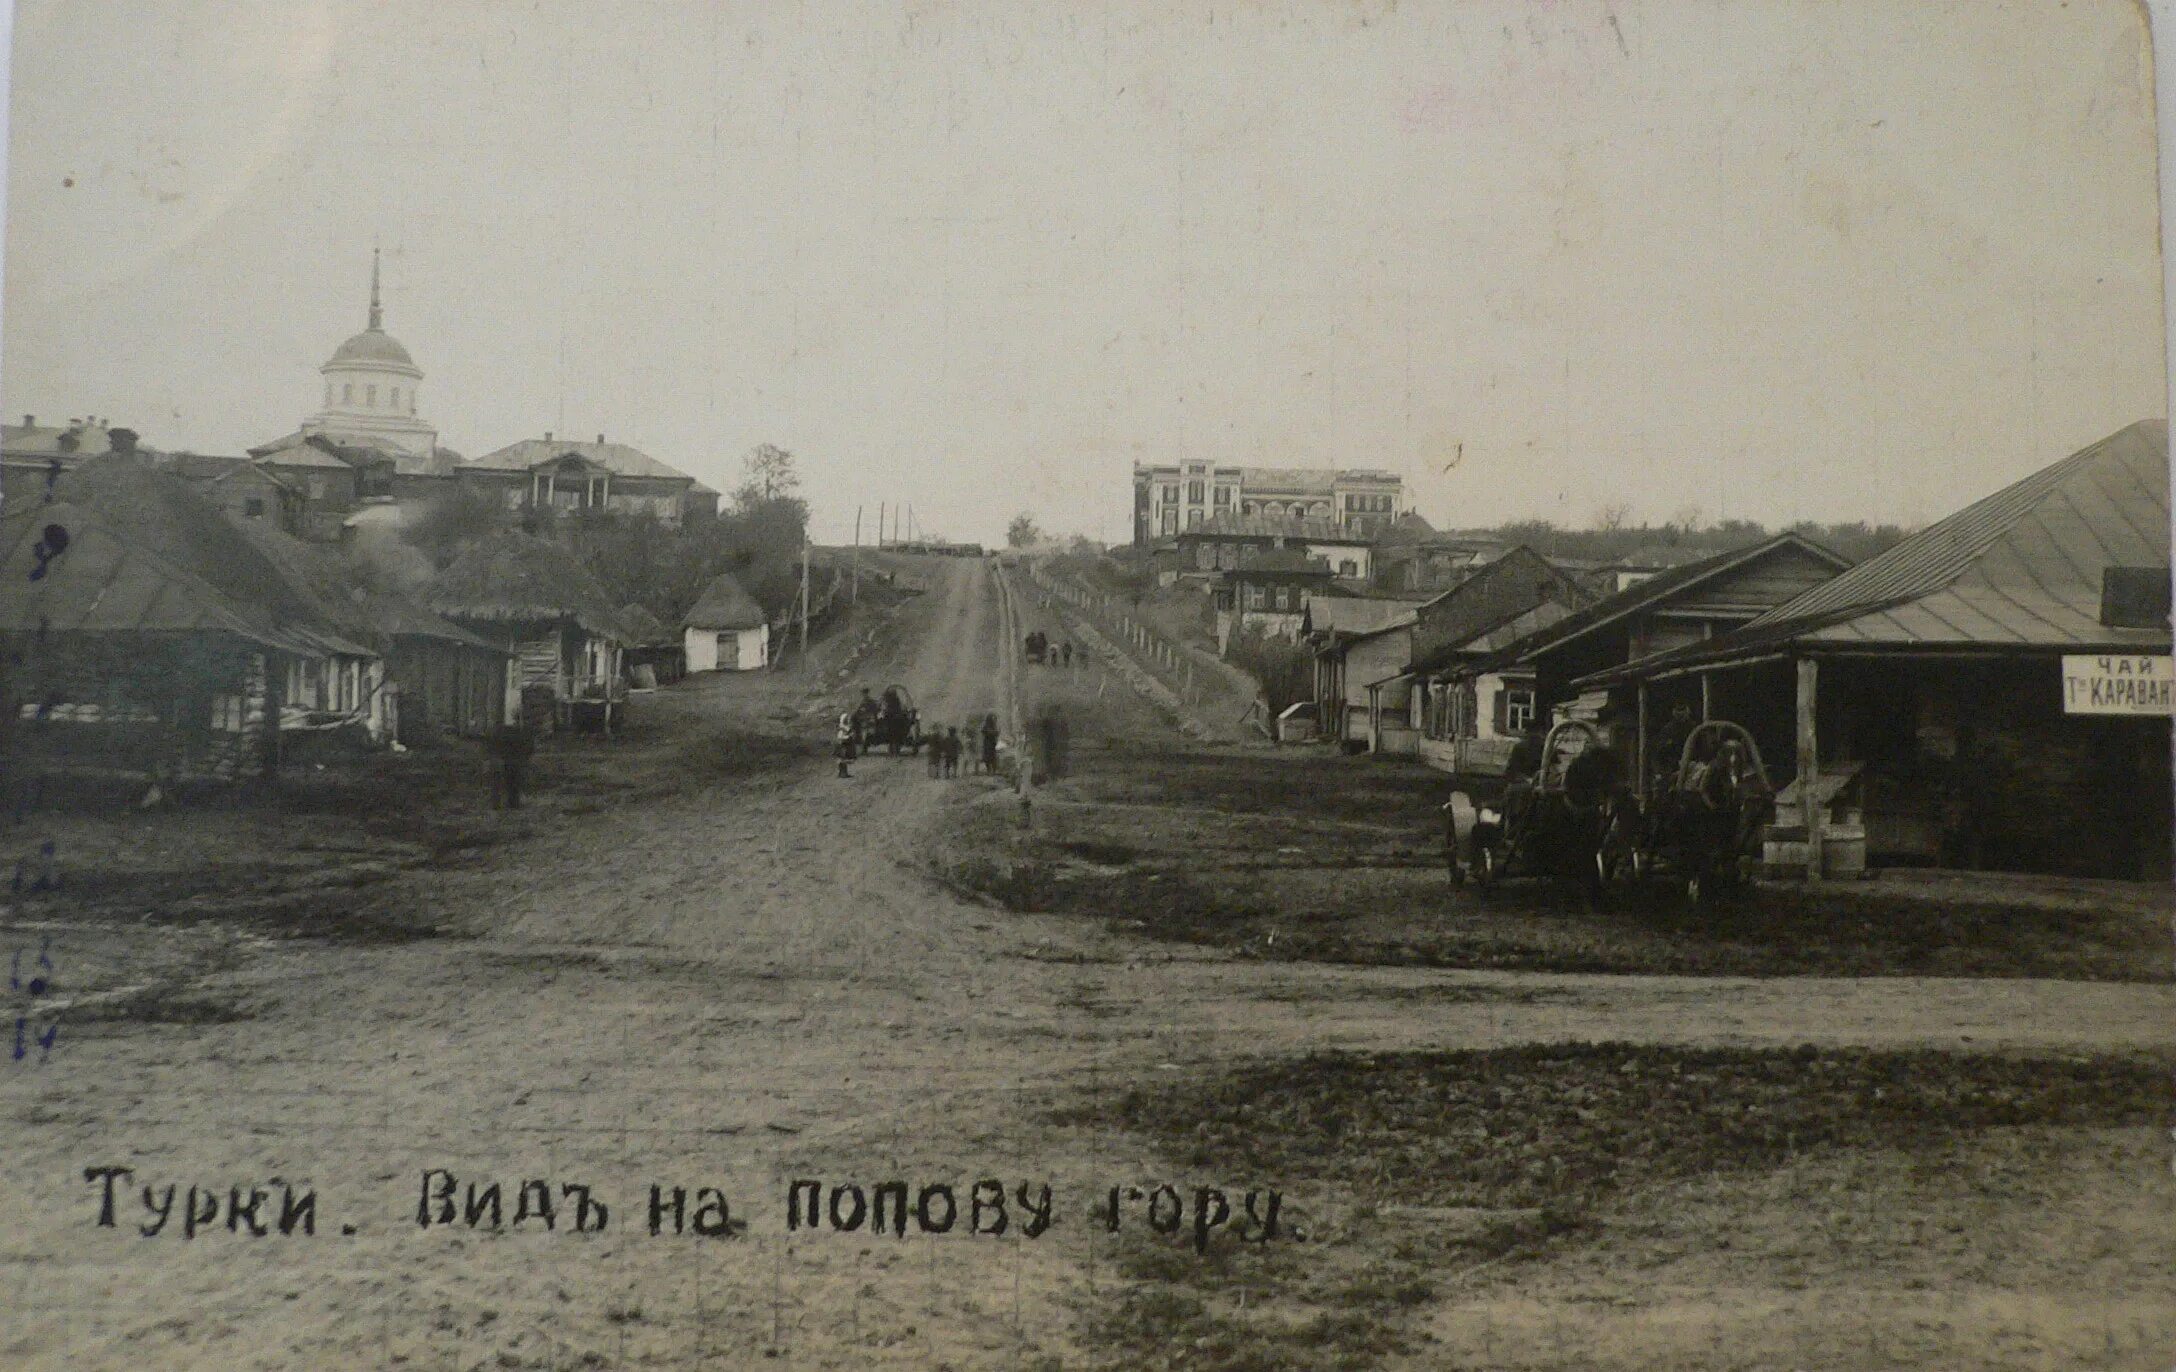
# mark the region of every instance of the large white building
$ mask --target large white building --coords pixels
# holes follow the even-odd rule
[[[1377,469],[1298,469],[1216,465],[1200,459],[1176,463],[1134,467],[1134,542],[1144,546],[1198,528],[1219,516],[1328,521],[1342,531],[1365,536],[1384,529],[1408,508],[1400,475]]]
[[[300,447],[315,437],[350,447],[375,450],[394,458],[397,474],[404,477],[447,475],[460,456],[438,445],[436,427],[420,417],[419,392],[423,373],[404,346],[384,330],[378,253],[374,249],[367,328],[345,339],[319,369],[322,380],[321,406],[295,431],[249,451],[260,458]]]

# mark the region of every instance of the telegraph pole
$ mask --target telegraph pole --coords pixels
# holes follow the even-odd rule
[[[886,506],[884,502],[880,502],[876,546],[880,549],[885,545],[884,532],[884,523]]]
[[[800,605],[800,643],[801,655],[805,662],[808,650],[810,577],[810,544],[805,541],[803,548]]]
[[[859,558],[859,541],[862,527],[863,507],[857,505],[852,566],[852,576],[850,596],[850,603],[858,604]]]

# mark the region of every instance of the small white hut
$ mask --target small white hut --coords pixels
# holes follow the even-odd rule
[[[684,635],[686,668],[690,673],[719,670],[758,670],[768,665],[769,627],[762,609],[730,573],[723,573],[710,583],[686,617]]]

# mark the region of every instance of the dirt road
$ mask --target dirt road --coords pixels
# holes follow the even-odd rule
[[[244,1023],[152,1025],[76,1041],[47,1068],[6,1078],[0,1256],[12,1284],[0,1365],[74,1368],[795,1366],[1018,1367],[1071,1356],[1071,1303],[1105,1261],[1086,1209],[1110,1185],[1165,1179],[1158,1160],[1044,1120],[1044,1107],[1071,1089],[1228,1057],[1328,1046],[1470,1045],[1546,1038],[2109,1046],[2165,1044],[2173,998],[2165,986],[2057,983],[1545,977],[1247,963],[1145,945],[1078,922],[1008,915],[952,898],[907,860],[957,842],[957,806],[1018,804],[1000,780],[930,781],[921,759],[867,757],[842,781],[820,746],[840,698],[818,675],[837,654],[758,678],[707,676],[644,702],[651,728],[626,765],[676,769],[684,783],[643,803],[607,807],[456,868],[404,876],[404,893],[468,936],[378,946],[308,941],[261,944],[200,984],[255,1011]],[[852,679],[909,686],[929,723],[966,725],[1002,708],[994,573],[981,562],[928,560],[929,592],[904,606]],[[786,1188],[794,1178],[957,1186],[963,1217],[945,1236],[787,1231]],[[501,1185],[509,1219],[523,1179],[547,1179],[561,1213],[499,1232],[416,1222],[421,1178],[431,1167]],[[967,1234],[967,1189],[980,1178],[1055,1185],[1057,1223],[1040,1238],[980,1236]],[[229,1190],[278,1179],[316,1189],[316,1236],[229,1232]],[[650,1185],[720,1188],[744,1230],[720,1239],[646,1232]],[[1099,713],[1079,728],[1158,729],[1156,713],[1082,663],[1068,689]],[[808,740],[758,771],[724,770],[704,756],[726,733],[753,728]],[[217,1218],[193,1239],[181,1236],[183,1200],[156,1236],[137,1186],[217,1191]],[[84,1168],[131,1167],[110,1228]],[[588,1185],[611,1209],[601,1232],[579,1233],[569,1184]],[[1186,1180],[1241,1185],[1276,1179],[1201,1175]]]

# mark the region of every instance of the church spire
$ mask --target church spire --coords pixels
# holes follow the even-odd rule
[[[379,249],[374,244],[368,328],[372,331],[382,331],[382,310],[380,300],[380,278]]]

